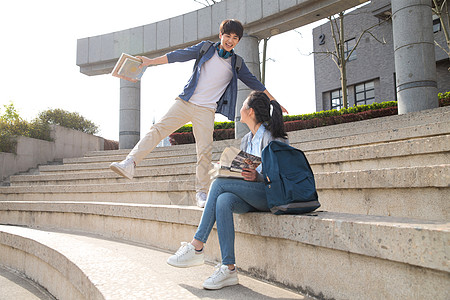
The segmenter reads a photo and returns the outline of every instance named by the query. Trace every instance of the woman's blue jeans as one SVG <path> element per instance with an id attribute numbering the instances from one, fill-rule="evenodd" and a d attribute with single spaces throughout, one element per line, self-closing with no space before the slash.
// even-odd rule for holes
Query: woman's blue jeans
<path id="1" fill-rule="evenodd" d="M 252 182 L 239 179 L 223 178 L 217 178 L 212 183 L 209 192 L 207 200 L 197 232 L 195 233 L 194 238 L 206 244 L 206 242 L 215 222 L 217 222 L 217 230 L 222 258 L 222 264 L 226 265 L 235 264 L 235 258 L 234 245 L 235 237 L 233 217 L 233 213 L 239 214 L 257 211 L 269 211 L 267 204 L 264 185 L 264 182 Z"/>

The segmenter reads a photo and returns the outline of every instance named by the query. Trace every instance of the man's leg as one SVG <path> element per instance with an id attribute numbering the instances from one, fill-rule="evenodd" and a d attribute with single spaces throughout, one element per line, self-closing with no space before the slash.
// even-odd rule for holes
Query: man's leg
<path id="1" fill-rule="evenodd" d="M 210 185 L 210 176 L 208 173 L 211 168 L 213 136 L 214 124 L 215 110 L 213 109 L 193 105 L 195 108 L 195 113 L 192 118 L 193 132 L 196 142 L 197 159 L 196 174 L 196 189 L 197 193 L 202 192 L 207 193 Z"/>
<path id="2" fill-rule="evenodd" d="M 194 113 L 192 105 L 178 98 L 163 118 L 157 123 L 152 126 L 150 130 L 136 145 L 128 155 L 126 159 L 119 163 L 115 162 L 110 165 L 111 169 L 120 175 L 132 179 L 134 174 L 135 165 L 142 161 L 159 143 L 163 139 L 180 127 L 190 121 L 191 117 Z"/>
<path id="3" fill-rule="evenodd" d="M 127 157 L 131 157 L 134 161 L 137 164 L 143 160 L 159 143 L 163 139 L 185 124 L 190 121 L 192 111 L 190 108 L 190 104 L 185 101 L 180 99 L 175 101 L 175 102 L 166 114 L 156 123 L 152 126 L 150 130 L 135 146 Z"/>

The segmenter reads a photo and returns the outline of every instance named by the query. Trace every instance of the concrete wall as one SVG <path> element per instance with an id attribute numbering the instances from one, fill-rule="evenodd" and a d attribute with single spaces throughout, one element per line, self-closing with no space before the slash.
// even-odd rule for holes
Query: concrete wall
<path id="1" fill-rule="evenodd" d="M 56 125 L 51 125 L 51 137 L 55 140 L 52 142 L 25 137 L 17 137 L 17 146 L 16 150 L 17 154 L 7 153 L 0 152 L 0 181 L 2 181 L 11 175 L 29 170 L 31 168 L 35 168 L 40 164 L 44 164 L 53 161 L 60 161 L 64 158 L 69 158 L 82 156 L 86 151 L 95 151 L 104 149 L 104 140 L 103 138 L 88 134 L 75 130 Z"/>

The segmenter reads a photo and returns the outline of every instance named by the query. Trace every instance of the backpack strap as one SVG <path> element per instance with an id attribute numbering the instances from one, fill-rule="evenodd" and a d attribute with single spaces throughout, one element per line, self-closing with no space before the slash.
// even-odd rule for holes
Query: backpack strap
<path id="1" fill-rule="evenodd" d="M 242 57 L 236 54 L 235 69 L 238 74 L 242 66 L 243 60 L 243 58 Z"/>
<path id="2" fill-rule="evenodd" d="M 197 58 L 195 63 L 194 66 L 193 70 L 195 71 L 196 70 L 200 60 L 202 57 L 209 49 L 213 44 L 212 42 L 208 41 L 206 41 L 202 46 L 199 52 L 198 58 Z"/>

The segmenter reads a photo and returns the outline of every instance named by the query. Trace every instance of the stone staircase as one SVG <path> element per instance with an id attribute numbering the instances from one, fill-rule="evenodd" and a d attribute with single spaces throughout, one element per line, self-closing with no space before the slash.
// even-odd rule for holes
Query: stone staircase
<path id="1" fill-rule="evenodd" d="M 288 134 L 292 145 L 304 151 L 314 171 L 321 209 L 308 215 L 276 216 L 266 213 L 235 215 L 237 263 L 242 273 L 323 299 L 450 299 L 449 257 L 450 161 L 450 107 L 431 110 L 294 132 Z M 119 177 L 109 169 L 109 163 L 124 159 L 129 150 L 91 152 L 80 158 L 65 159 L 62 165 L 39 166 L 39 175 L 10 176 L 10 186 L 0 188 L 0 223 L 7 225 L 0 228 L 0 253 L 23 253 L 36 258 L 45 266 L 52 263 L 44 254 L 23 246 L 23 239 L 42 244 L 34 235 L 40 236 L 43 230 L 64 230 L 63 234 L 77 240 L 81 233 L 154 247 L 172 252 L 177 249 L 180 241 L 190 240 L 200 219 L 202 210 L 194 206 L 195 145 L 181 145 L 156 149 L 138 166 L 136 177 L 131 181 Z M 55 277 L 63 277 L 66 284 L 86 298 L 115 298 L 101 289 L 93 297 L 90 293 L 99 281 L 71 279 L 71 272 L 58 265 Z M 215 230 L 208 241 L 206 254 L 209 261 L 221 261 Z M 239 140 L 214 142 L 213 159 L 217 160 L 222 150 L 228 145 L 239 146 Z M 0 264 L 27 272 L 17 259 L 4 259 L 2 254 Z M 68 258 L 74 267 L 85 271 L 77 260 Z M 12 225 L 26 226 L 28 229 L 18 229 Z M 50 249 L 56 249 L 57 245 L 45 245 Z M 35 279 L 47 286 L 45 279 Z"/>

